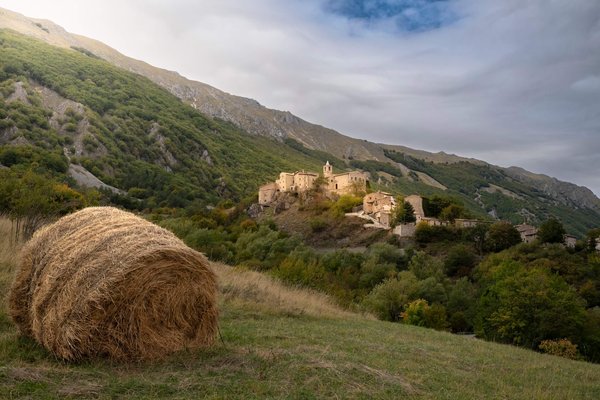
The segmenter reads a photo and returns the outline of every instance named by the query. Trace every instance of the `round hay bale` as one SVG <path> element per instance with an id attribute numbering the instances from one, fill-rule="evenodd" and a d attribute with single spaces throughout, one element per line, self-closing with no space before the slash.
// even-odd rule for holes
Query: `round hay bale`
<path id="1" fill-rule="evenodd" d="M 11 289 L 9 307 L 11 316 L 24 334 L 32 337 L 58 357 L 67 360 L 78 360 L 90 357 L 106 357 L 118 360 L 140 360 L 157 359 L 180 349 L 207 346 L 213 343 L 217 332 L 216 277 L 204 256 L 188 247 L 170 232 L 130 213 L 107 207 L 91 207 L 67 216 L 37 232 L 22 250 L 19 271 Z"/>

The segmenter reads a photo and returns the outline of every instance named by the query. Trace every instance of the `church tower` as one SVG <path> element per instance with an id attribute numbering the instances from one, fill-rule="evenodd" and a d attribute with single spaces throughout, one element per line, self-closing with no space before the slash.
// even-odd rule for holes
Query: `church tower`
<path id="1" fill-rule="evenodd" d="M 325 177 L 329 177 L 333 175 L 333 172 L 332 167 L 329 163 L 328 160 L 325 165 L 323 167 L 323 176 Z"/>

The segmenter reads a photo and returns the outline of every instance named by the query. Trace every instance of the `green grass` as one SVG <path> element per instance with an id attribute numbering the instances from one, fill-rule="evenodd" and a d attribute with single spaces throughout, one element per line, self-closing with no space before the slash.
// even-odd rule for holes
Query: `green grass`
<path id="1" fill-rule="evenodd" d="M 269 398 L 292 399 L 335 398 L 502 399 L 556 399 L 600 398 L 600 366 L 540 354 L 510 346 L 496 344 L 421 328 L 373 320 L 367 316 L 345 313 L 328 304 L 323 297 L 313 293 L 287 289 L 255 272 L 239 272 L 217 265 L 222 286 L 220 327 L 222 338 L 212 349 L 179 353 L 164 361 L 150 364 L 113 364 L 102 359 L 79 364 L 67 364 L 55 359 L 32 340 L 20 337 L 7 314 L 4 300 L 0 309 L 0 399 L 61 399 L 65 398 L 130 399 L 170 398 L 175 399 Z M 0 293 L 5 297 L 14 271 L 14 261 L 6 261 L 6 251 L 4 260 L 0 256 Z"/>
<path id="2" fill-rule="evenodd" d="M 113 365 L 100 361 L 77 365 L 67 365 L 54 360 L 27 340 L 19 340 L 13 328 L 3 326 L 0 340 L 0 398 L 102 398 L 340 398 L 509 398 L 513 399 L 586 398 L 600 398 L 600 366 L 561 359 L 515 348 L 404 325 L 361 319 L 322 319 L 313 317 L 249 311 L 245 308 L 224 304 L 221 325 L 223 341 L 211 350 L 179 354 L 162 363 L 143 365 Z"/>

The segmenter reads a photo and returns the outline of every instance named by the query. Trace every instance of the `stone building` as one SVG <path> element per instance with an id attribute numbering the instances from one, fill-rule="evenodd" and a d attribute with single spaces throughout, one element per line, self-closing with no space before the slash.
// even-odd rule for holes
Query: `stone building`
<path id="1" fill-rule="evenodd" d="M 573 248 L 576 246 L 577 238 L 576 236 L 568 234 L 565 234 L 564 237 L 564 245 L 565 243 L 566 247 Z"/>
<path id="2" fill-rule="evenodd" d="M 368 174 L 360 171 L 354 171 L 337 174 L 333 174 L 333 167 L 327 161 L 323 168 L 323 176 L 326 180 L 327 184 L 325 188 L 326 194 L 333 194 L 342 195 L 362 192 L 366 192 L 366 187 L 368 180 Z"/>
<path id="3" fill-rule="evenodd" d="M 417 195 L 412 195 L 405 197 L 404 201 L 409 203 L 413 207 L 416 220 L 417 223 L 422 221 L 422 220 L 426 219 L 423 207 L 423 200 L 421 196 Z"/>
<path id="4" fill-rule="evenodd" d="M 293 173 L 281 172 L 278 179 L 274 182 L 268 183 L 260 187 L 258 192 L 259 204 L 264 205 L 269 205 L 275 200 L 277 193 L 284 192 L 293 192 L 300 193 L 305 192 L 315 187 L 315 182 L 320 176 L 316 173 L 302 171 L 298 171 Z M 368 174 L 358 171 L 347 172 L 338 174 L 333 174 L 333 167 L 327 162 L 323 167 L 323 175 L 325 182 L 322 188 L 326 196 L 337 195 L 351 194 L 355 192 L 365 192 L 368 180 Z"/>
<path id="5" fill-rule="evenodd" d="M 536 227 L 526 224 L 521 224 L 515 226 L 521 237 L 521 240 L 526 243 L 530 243 L 534 242 L 537 238 L 537 234 L 538 230 Z"/>
<path id="6" fill-rule="evenodd" d="M 258 201 L 260 205 L 267 205 L 272 203 L 275 199 L 276 195 L 279 191 L 279 188 L 276 182 L 272 182 L 267 184 L 263 185 L 259 188 L 259 197 Z"/>
<path id="7" fill-rule="evenodd" d="M 394 197 L 390 194 L 385 192 L 378 191 L 373 193 L 367 194 L 363 199 L 363 210 L 366 214 L 370 214 L 385 210 L 391 211 L 396 205 L 396 201 Z"/>

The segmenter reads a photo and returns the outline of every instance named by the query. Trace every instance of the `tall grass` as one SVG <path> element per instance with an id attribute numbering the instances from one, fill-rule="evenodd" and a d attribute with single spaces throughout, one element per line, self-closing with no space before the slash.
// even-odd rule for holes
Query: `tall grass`
<path id="1" fill-rule="evenodd" d="M 5 312 L 6 310 L 6 297 L 15 272 L 17 261 L 17 255 L 22 244 L 16 237 L 11 221 L 4 217 L 0 217 L 0 311 Z"/>
<path id="2" fill-rule="evenodd" d="M 303 315 L 322 318 L 356 318 L 357 314 L 346 311 L 334 304 L 329 297 L 321 293 L 301 288 L 295 288 L 287 286 L 268 276 L 255 271 L 241 269 L 218 263 L 213 263 L 213 269 L 218 277 L 220 289 L 221 301 L 250 307 L 262 312 L 280 314 L 291 316 L 298 316 Z"/>

